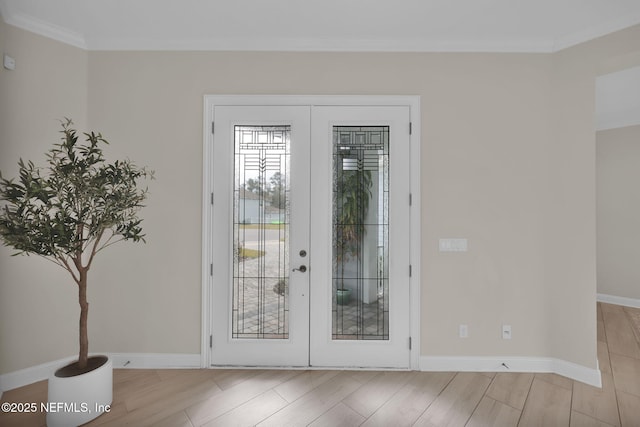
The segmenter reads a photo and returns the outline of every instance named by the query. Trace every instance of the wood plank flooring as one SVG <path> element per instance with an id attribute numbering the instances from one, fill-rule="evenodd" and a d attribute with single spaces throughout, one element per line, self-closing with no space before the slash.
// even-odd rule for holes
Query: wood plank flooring
<path id="1" fill-rule="evenodd" d="M 91 422 L 87 426 L 151 426 L 158 427 L 241 426 L 464 426 L 468 427 L 511 426 L 578 427 L 601 426 L 640 427 L 640 331 L 637 326 L 640 310 L 598 303 L 598 351 L 603 387 L 599 389 L 552 374 L 512 373 L 334 371 L 268 370 L 142 370 L 114 369 L 114 400 L 111 412 Z M 5 392 L 1 402 L 39 403 L 46 400 L 46 380 L 31 385 Z M 30 414 L 0 414 L 0 426 L 45 426 L 45 414 L 37 412 Z"/>

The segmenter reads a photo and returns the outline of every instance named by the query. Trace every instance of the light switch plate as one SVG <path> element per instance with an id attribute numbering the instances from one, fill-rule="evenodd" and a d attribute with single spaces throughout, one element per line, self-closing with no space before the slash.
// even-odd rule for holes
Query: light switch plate
<path id="1" fill-rule="evenodd" d="M 10 56 L 6 54 L 4 54 L 3 59 L 3 65 L 5 69 L 10 70 L 14 70 L 15 68 L 15 59 Z"/>
<path id="2" fill-rule="evenodd" d="M 466 238 L 443 238 L 439 240 L 439 252 L 468 252 L 468 242 Z"/>

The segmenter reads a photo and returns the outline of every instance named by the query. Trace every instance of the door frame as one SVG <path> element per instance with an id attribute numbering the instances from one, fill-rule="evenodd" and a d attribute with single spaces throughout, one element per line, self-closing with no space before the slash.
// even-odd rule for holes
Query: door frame
<path id="1" fill-rule="evenodd" d="M 202 250 L 201 273 L 202 286 L 201 331 L 201 368 L 210 368 L 212 351 L 211 344 L 212 329 L 211 324 L 211 315 L 213 308 L 213 295 L 211 291 L 213 282 L 212 269 L 213 243 L 212 239 L 213 199 L 213 169 L 214 165 L 213 152 L 214 128 L 213 121 L 215 106 L 405 106 L 409 107 L 411 128 L 410 141 L 410 225 L 411 229 L 410 258 L 407 268 L 411 270 L 410 283 L 410 335 L 411 339 L 410 362 L 410 369 L 419 371 L 421 320 L 421 203 L 420 162 L 421 129 L 420 96 L 356 95 L 205 95 L 203 113 L 203 159 L 202 172 L 203 178 L 202 191 Z"/>

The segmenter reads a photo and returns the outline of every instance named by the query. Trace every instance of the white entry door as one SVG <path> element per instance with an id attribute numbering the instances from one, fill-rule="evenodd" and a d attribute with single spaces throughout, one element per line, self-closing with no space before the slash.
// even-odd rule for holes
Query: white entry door
<path id="1" fill-rule="evenodd" d="M 281 366 L 307 366 L 309 361 L 309 237 L 310 120 L 309 107 L 293 107 L 221 106 L 214 109 L 213 167 L 212 264 L 212 346 L 211 361 L 212 365 Z"/>
<path id="2" fill-rule="evenodd" d="M 340 107 L 314 107 L 312 117 L 312 143 L 311 214 L 312 234 L 311 305 L 310 362 L 312 366 L 351 367 L 382 367 L 405 368 L 410 366 L 410 169 L 409 107 Z"/>
<path id="3" fill-rule="evenodd" d="M 382 107 L 286 106 L 215 106 L 212 155 L 211 266 L 211 365 L 254 366 L 375 367 L 409 368 L 410 364 L 410 237 L 409 108 L 401 106 Z"/>

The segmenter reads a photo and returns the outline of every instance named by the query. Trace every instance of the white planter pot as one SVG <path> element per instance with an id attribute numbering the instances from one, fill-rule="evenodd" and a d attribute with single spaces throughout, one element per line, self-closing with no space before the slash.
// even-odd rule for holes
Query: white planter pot
<path id="1" fill-rule="evenodd" d="M 50 376 L 48 383 L 48 397 L 46 421 L 48 427 L 65 427 L 78 426 L 94 419 L 106 411 L 108 412 L 112 403 L 113 385 L 113 371 L 111 359 L 107 358 L 106 362 L 101 366 L 89 372 L 80 375 L 68 377 L 55 376 L 60 370 Z M 92 356 L 91 358 L 101 356 Z"/>

